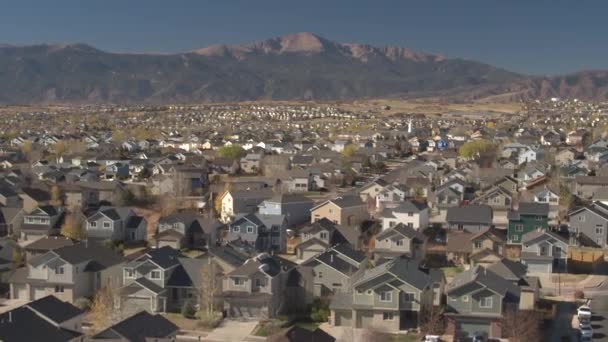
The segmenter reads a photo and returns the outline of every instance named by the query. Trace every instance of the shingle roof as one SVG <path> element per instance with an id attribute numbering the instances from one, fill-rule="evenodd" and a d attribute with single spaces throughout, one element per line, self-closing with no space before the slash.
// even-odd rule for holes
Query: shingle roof
<path id="1" fill-rule="evenodd" d="M 51 294 L 47 296 L 27 304 L 27 306 L 39 313 L 58 323 L 62 323 L 80 315 L 85 312 L 71 304 L 60 300 Z"/>
<path id="2" fill-rule="evenodd" d="M 478 223 L 491 225 L 492 221 L 493 212 L 491 207 L 484 205 L 468 205 L 470 206 L 448 208 L 446 219 L 447 222 L 460 223 Z"/>
<path id="3" fill-rule="evenodd" d="M 97 334 L 92 337 L 93 340 L 122 339 L 132 342 L 145 342 L 155 338 L 161 338 L 170 337 L 174 335 L 179 331 L 179 327 L 159 314 L 153 315 L 144 310 L 130 317 Z"/>
<path id="4" fill-rule="evenodd" d="M 72 331 L 63 328 L 59 328 L 37 314 L 26 306 L 23 306 L 4 313 L 0 315 L 0 337 L 3 342 L 43 341 L 48 342 L 66 342 L 71 341 L 84 334 Z"/>
<path id="5" fill-rule="evenodd" d="M 548 216 L 549 210 L 549 204 L 545 203 L 521 202 L 517 210 L 509 211 L 508 216 L 509 220 L 519 220 L 521 215 L 529 215 L 544 216 Z"/>
<path id="6" fill-rule="evenodd" d="M 473 268 L 456 275 L 452 281 L 447 286 L 446 292 L 449 294 L 458 296 L 469 292 L 467 285 L 474 284 L 479 288 L 479 287 L 488 289 L 499 294 L 504 297 L 510 295 L 518 298 L 520 294 L 520 288 L 512 282 L 481 266 L 478 265 Z"/>

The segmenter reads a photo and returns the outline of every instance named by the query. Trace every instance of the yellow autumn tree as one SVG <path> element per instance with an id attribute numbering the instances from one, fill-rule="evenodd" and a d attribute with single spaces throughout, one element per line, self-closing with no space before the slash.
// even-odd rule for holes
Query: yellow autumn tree
<path id="1" fill-rule="evenodd" d="M 90 309 L 90 316 L 93 323 L 93 328 L 94 332 L 98 332 L 106 328 L 119 321 L 123 315 L 123 310 L 115 306 L 118 296 L 115 292 L 113 286 L 108 285 L 98 290 L 93 299 Z"/>
<path id="2" fill-rule="evenodd" d="M 51 197 L 51 205 L 56 206 L 61 206 L 62 204 L 62 196 L 60 188 L 56 185 L 52 185 L 50 193 Z"/>
<path id="3" fill-rule="evenodd" d="M 78 210 L 72 210 L 71 212 L 67 213 L 65 218 L 64 223 L 61 229 L 61 234 L 66 237 L 76 240 L 81 240 L 85 238 L 85 235 L 83 230 L 81 217 Z"/>

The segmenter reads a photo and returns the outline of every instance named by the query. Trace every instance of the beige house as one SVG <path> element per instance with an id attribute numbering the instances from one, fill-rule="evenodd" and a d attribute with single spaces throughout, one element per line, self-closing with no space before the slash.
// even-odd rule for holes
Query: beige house
<path id="1" fill-rule="evenodd" d="M 375 199 L 378 194 L 388 185 L 385 180 L 379 179 L 378 179 L 362 187 L 360 191 L 359 190 L 359 195 L 362 201 L 366 201 L 369 197 Z"/>
<path id="2" fill-rule="evenodd" d="M 348 226 L 357 225 L 368 219 L 370 217 L 365 203 L 357 196 L 345 196 L 325 201 L 311 209 L 311 222 L 313 223 L 323 218 L 327 219 L 335 224 Z"/>

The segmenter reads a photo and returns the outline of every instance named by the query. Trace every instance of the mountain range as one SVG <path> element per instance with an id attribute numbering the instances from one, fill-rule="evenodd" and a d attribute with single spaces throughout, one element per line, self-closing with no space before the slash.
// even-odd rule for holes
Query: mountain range
<path id="1" fill-rule="evenodd" d="M 406 98 L 440 96 L 455 100 L 505 101 L 554 97 L 600 100 L 608 100 L 608 71 L 586 71 L 558 77 L 536 77 L 512 72 L 480 62 L 414 51 L 397 46 L 375 47 L 370 45 L 337 43 L 310 33 L 299 33 L 273 38 L 247 45 L 214 45 L 202 49 L 176 54 L 143 54 L 105 52 L 85 44 L 47 44 L 27 46 L 0 45 L 0 104 L 64 103 L 174 103 L 261 100 L 345 100 L 359 98 L 398 97 Z"/>

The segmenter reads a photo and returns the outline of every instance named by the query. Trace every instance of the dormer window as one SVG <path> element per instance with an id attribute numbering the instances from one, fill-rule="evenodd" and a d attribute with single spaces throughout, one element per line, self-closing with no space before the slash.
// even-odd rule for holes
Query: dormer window
<path id="1" fill-rule="evenodd" d="M 161 272 L 158 270 L 154 270 L 150 272 L 150 279 L 155 280 L 160 280 L 161 278 Z"/>
<path id="2" fill-rule="evenodd" d="M 55 268 L 55 273 L 58 274 L 64 274 L 64 268 L 63 266 L 59 266 Z"/>
<path id="3" fill-rule="evenodd" d="M 385 302 L 392 302 L 392 292 L 390 291 L 384 291 L 380 293 L 379 297 L 380 301 Z"/>

